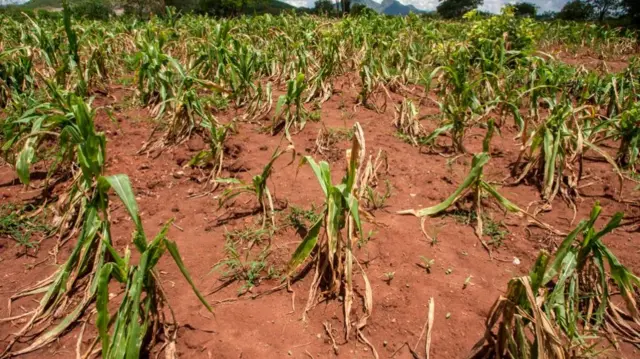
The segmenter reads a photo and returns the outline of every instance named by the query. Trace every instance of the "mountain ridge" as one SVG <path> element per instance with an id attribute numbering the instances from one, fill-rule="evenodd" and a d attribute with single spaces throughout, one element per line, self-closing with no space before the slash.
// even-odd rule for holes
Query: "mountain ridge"
<path id="1" fill-rule="evenodd" d="M 410 13 L 422 13 L 426 11 L 418 9 L 412 5 L 405 5 L 400 2 L 396 0 L 383 0 L 382 3 L 378 3 L 372 0 L 352 0 L 352 4 L 360 4 L 365 6 L 379 13 L 389 15 L 407 15 Z"/>

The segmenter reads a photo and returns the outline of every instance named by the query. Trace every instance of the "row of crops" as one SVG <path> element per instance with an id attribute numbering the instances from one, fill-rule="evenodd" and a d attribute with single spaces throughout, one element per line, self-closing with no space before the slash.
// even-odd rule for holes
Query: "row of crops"
<path id="1" fill-rule="evenodd" d="M 436 215 L 471 196 L 478 235 L 482 239 L 483 201 L 493 200 L 504 210 L 526 216 L 560 234 L 500 194 L 498 186 L 483 180 L 483 168 L 491 159 L 492 137 L 503 128 L 514 128 L 521 152 L 512 168 L 511 184 L 527 183 L 539 189 L 542 207 L 560 198 L 575 209 L 586 153 L 606 161 L 620 179 L 618 200 L 623 201 L 622 182 L 635 181 L 640 137 L 640 59 L 631 59 L 624 70 L 610 74 L 604 61 L 599 70 L 567 65 L 549 55 L 554 48 L 585 52 L 604 59 L 637 53 L 636 33 L 577 23 L 545 23 L 516 18 L 507 10 L 503 15 L 481 20 L 471 13 L 461 22 L 430 21 L 415 16 L 391 17 L 371 15 L 338 19 L 284 15 L 219 19 L 177 15 L 171 11 L 146 22 L 125 18 L 104 22 L 74 20 L 66 11 L 63 19 L 0 18 L 0 137 L 2 154 L 24 185 L 30 186 L 32 167 L 44 158 L 52 159 L 44 186 L 65 185 L 65 191 L 46 203 L 56 214 L 52 224 L 60 247 L 68 243 L 74 250 L 54 274 L 12 296 L 12 300 L 41 293 L 38 307 L 20 317 L 28 318 L 1 353 L 1 358 L 33 352 L 53 342 L 79 323 L 81 316 L 94 315 L 99 336 L 83 353 L 107 358 L 140 357 L 163 339 L 162 350 L 175 355 L 176 328 L 155 266 L 166 251 L 170 254 L 204 305 L 211 309 L 196 289 L 174 243 L 166 238 L 170 222 L 154 238 L 147 238 L 129 179 L 123 175 L 105 176 L 107 137 L 95 128 L 96 110 L 91 107 L 93 95 L 109 92 L 111 83 L 133 83 L 137 103 L 149 109 L 158 124 L 139 154 L 154 155 L 200 135 L 209 146 L 188 163 L 211 172 L 203 191 L 219 192 L 222 203 L 246 192 L 255 197 L 262 214 L 262 227 L 274 225 L 274 204 L 267 184 L 274 160 L 295 149 L 295 136 L 333 94 L 338 81 L 346 81 L 358 89 L 357 107 L 382 113 L 390 107 L 392 94 L 404 97 L 392 123 L 402 139 L 416 146 L 466 155 L 469 130 L 484 131 L 483 151 L 474 155 L 469 175 L 445 201 L 433 207 L 401 212 L 421 217 Z M 640 280 L 624 267 L 602 242 L 602 237 L 620 225 L 622 214 L 616 214 L 601 231 L 594 227 L 602 209 L 596 205 L 589 219 L 579 223 L 553 254 L 542 251 L 530 275 L 514 279 L 488 316 L 486 336 L 474 349 L 474 357 L 563 358 L 590 351 L 596 333 L 609 333 L 609 339 L 640 343 L 640 313 L 636 302 Z M 343 297 L 346 336 L 367 343 L 376 357 L 375 347 L 362 332 L 371 313 L 374 294 L 353 247 L 354 239 L 363 236 L 360 211 L 369 182 L 376 177 L 377 162 L 366 158 L 363 129 L 356 122 L 348 166 L 342 183 L 332 183 L 330 164 L 305 156 L 325 195 L 320 215 L 290 259 L 283 286 L 310 267 L 314 273 L 305 315 L 326 292 Z M 233 134 L 236 121 L 254 123 L 289 145 L 277 150 L 250 184 L 221 177 L 225 161 L 225 141 Z M 135 224 L 132 253 L 114 248 L 111 238 L 109 191 L 114 190 Z M 363 275 L 365 315 L 356 319 L 353 310 L 355 272 Z M 418 109 L 435 101 L 440 109 L 435 130 L 427 130 Z M 118 282 L 126 288 L 116 312 L 109 312 L 109 283 Z M 215 114 L 237 109 L 234 120 L 223 124 Z M 625 300 L 614 305 L 613 293 Z"/>

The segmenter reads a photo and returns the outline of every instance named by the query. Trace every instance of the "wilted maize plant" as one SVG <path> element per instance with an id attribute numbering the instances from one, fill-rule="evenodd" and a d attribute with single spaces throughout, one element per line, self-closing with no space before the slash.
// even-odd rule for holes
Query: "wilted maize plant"
<path id="1" fill-rule="evenodd" d="M 313 279 L 303 317 L 318 304 L 318 297 L 344 297 L 345 338 L 349 339 L 351 331 L 354 327 L 359 339 L 369 344 L 362 331 L 371 313 L 373 301 L 372 290 L 366 274 L 355 256 L 353 244 L 363 235 L 359 212 L 359 200 L 367 185 L 366 181 L 368 172 L 363 170 L 365 154 L 364 133 L 357 122 L 354 126 L 354 136 L 351 149 L 348 153 L 346 174 L 340 183 L 332 183 L 331 171 L 328 163 L 322 161 L 318 164 L 311 156 L 305 156 L 300 165 L 309 164 L 322 189 L 325 198 L 320 217 L 317 222 L 312 225 L 307 234 L 295 251 L 288 265 L 288 276 L 292 276 L 304 262 L 310 259 L 307 265 L 314 271 Z M 351 315 L 354 296 L 353 279 L 354 266 L 359 267 L 365 284 L 364 302 L 365 315 L 353 324 Z"/>
<path id="2" fill-rule="evenodd" d="M 429 216 L 433 216 L 443 212 L 459 201 L 465 198 L 466 194 L 471 194 L 472 208 L 476 215 L 476 224 L 475 231 L 477 236 L 481 241 L 484 247 L 490 252 L 489 248 L 483 239 L 483 207 L 482 200 L 486 197 L 494 199 L 499 206 L 509 212 L 520 214 L 524 211 L 500 194 L 495 187 L 483 179 L 483 169 L 490 159 L 490 157 L 485 151 L 474 156 L 472 162 L 470 171 L 467 176 L 454 192 L 446 199 L 442 202 L 434 206 L 416 210 L 408 210 L 397 212 L 400 214 L 411 214 L 422 219 L 423 233 L 427 234 L 424 228 L 424 219 Z"/>
<path id="3" fill-rule="evenodd" d="M 566 358 L 598 356 L 596 345 L 608 340 L 617 346 L 617 339 L 635 343 L 640 339 L 639 328 L 640 317 L 637 306 L 640 279 L 621 263 L 603 242 L 602 238 L 620 225 L 623 213 L 616 213 L 600 231 L 594 227 L 602 209 L 597 203 L 591 212 L 590 218 L 581 222 L 565 239 L 553 255 L 543 250 L 539 255 L 529 275 L 512 279 L 505 294 L 495 302 L 486 320 L 486 331 L 483 337 L 473 348 L 470 358 Z"/>

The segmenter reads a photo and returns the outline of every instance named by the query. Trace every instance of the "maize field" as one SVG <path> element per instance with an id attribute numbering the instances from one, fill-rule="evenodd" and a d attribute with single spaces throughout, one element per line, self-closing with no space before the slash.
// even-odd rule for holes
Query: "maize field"
<path id="1" fill-rule="evenodd" d="M 171 7 L 145 21 L 123 16 L 107 21 L 76 19 L 68 9 L 55 16 L 0 16 L 0 358 L 289 358 L 634 358 L 640 349 L 640 239 L 640 49 L 637 32 L 591 24 L 518 18 L 508 6 L 499 16 L 483 17 L 472 11 L 459 21 L 435 20 L 413 14 L 400 18 L 369 13 L 338 18 L 290 14 L 217 18 L 176 13 Z"/>

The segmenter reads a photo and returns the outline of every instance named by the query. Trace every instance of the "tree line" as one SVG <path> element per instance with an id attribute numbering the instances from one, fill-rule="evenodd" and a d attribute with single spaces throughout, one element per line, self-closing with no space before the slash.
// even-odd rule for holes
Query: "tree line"
<path id="1" fill-rule="evenodd" d="M 242 14 L 277 13 L 287 10 L 337 16 L 347 14 L 364 14 L 374 11 L 359 3 L 354 3 L 350 0 L 316 0 L 314 9 L 297 9 L 281 1 L 269 0 L 71 0 L 72 7 L 77 16 L 99 19 L 103 19 L 113 15 L 115 9 L 123 9 L 126 14 L 142 17 L 152 14 L 163 13 L 167 6 L 172 7 L 183 13 L 191 12 L 216 16 L 236 16 Z M 531 3 L 521 2 L 509 5 L 517 16 L 537 18 L 543 20 L 550 20 L 554 19 L 578 21 L 616 21 L 621 24 L 634 24 L 640 27 L 640 0 L 569 0 L 558 13 L 549 12 L 539 13 L 537 6 Z M 483 0 L 441 0 L 435 11 L 424 15 L 448 19 L 460 18 L 466 13 L 479 7 L 483 4 Z M 27 5 L 33 7 L 54 7 L 61 0 L 32 0 Z"/>
<path id="2" fill-rule="evenodd" d="M 512 6 L 516 15 L 532 17 L 545 20 L 556 19 L 578 21 L 586 21 L 597 20 L 602 22 L 608 19 L 623 19 L 625 18 L 638 25 L 640 18 L 640 0 L 571 0 L 565 4 L 561 10 L 557 13 L 547 12 L 539 14 L 537 6 L 530 3 L 522 2 L 507 6 Z M 459 18 L 469 11 L 476 9 L 483 4 L 483 0 L 441 0 L 436 12 L 441 18 Z"/>

